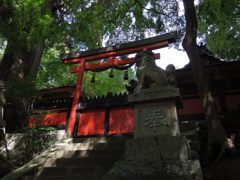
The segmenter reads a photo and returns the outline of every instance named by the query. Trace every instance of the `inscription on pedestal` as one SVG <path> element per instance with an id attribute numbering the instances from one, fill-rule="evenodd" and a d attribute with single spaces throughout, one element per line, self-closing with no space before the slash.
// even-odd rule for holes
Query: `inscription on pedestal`
<path id="1" fill-rule="evenodd" d="M 162 112 L 162 110 L 153 108 L 154 109 L 149 109 L 147 113 L 147 116 L 145 120 L 146 122 L 142 125 L 145 127 L 153 128 L 153 131 L 156 132 L 156 128 L 160 126 L 164 126 L 168 125 L 168 123 L 163 121 L 163 120 L 165 116 Z"/>
<path id="2" fill-rule="evenodd" d="M 161 135 L 178 136 L 179 134 L 179 128 L 178 124 L 176 106 L 174 101 L 172 100 L 165 100 L 162 102 L 147 102 L 143 103 L 135 104 L 134 109 L 135 109 L 134 120 L 134 138 L 156 137 Z"/>

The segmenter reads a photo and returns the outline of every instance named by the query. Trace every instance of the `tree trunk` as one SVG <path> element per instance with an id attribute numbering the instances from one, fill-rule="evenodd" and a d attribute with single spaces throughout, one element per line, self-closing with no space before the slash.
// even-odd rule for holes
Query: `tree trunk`
<path id="1" fill-rule="evenodd" d="M 25 97 L 15 97 L 13 93 L 11 96 L 11 92 L 21 91 L 23 88 L 28 89 L 28 88 L 20 86 L 28 86 L 35 78 L 37 74 L 38 67 L 40 63 L 41 58 L 45 42 L 45 38 L 42 38 L 42 41 L 37 44 L 32 50 L 28 50 L 27 47 L 21 47 L 21 54 L 17 56 L 14 54 L 13 50 L 16 45 L 14 42 L 8 42 L 1 64 L 0 69 L 0 79 L 4 80 L 8 85 L 10 84 L 7 95 L 7 104 L 4 109 L 4 119 L 7 123 L 6 130 L 7 132 L 11 132 L 15 130 L 21 126 L 23 120 L 26 120 L 26 111 L 28 106 L 28 102 L 26 98 L 29 94 L 22 94 L 27 96 Z"/>
<path id="2" fill-rule="evenodd" d="M 231 139 L 228 138 L 225 130 L 222 125 L 218 111 L 212 94 L 210 85 L 205 73 L 203 65 L 201 59 L 199 55 L 198 48 L 196 43 L 197 31 L 197 22 L 195 9 L 194 4 L 194 0 L 183 0 L 185 12 L 186 26 L 186 33 L 182 44 L 188 55 L 196 83 L 202 103 L 206 122 L 208 131 L 208 153 L 207 157 L 209 157 L 208 160 L 212 161 L 214 150 L 214 146 L 217 142 L 221 147 L 221 150 L 216 161 L 220 159 L 224 153 L 226 149 L 232 151 L 230 152 L 235 152 L 235 147 Z"/>
<path id="3" fill-rule="evenodd" d="M 15 130 L 19 127 L 26 126 L 26 124 L 22 124 L 23 120 L 28 120 L 26 116 L 27 114 L 27 110 L 30 96 L 31 96 L 28 92 L 21 95 L 27 97 L 12 97 L 9 92 L 11 92 L 15 87 L 15 92 L 19 92 L 23 90 L 24 86 L 28 86 L 32 80 L 35 80 L 43 51 L 45 43 L 45 37 L 39 37 L 40 41 L 34 45 L 30 49 L 25 46 L 20 46 L 18 42 L 13 40 L 9 41 L 5 50 L 0 66 L 0 78 L 13 86 L 8 87 L 7 100 L 7 104 L 4 109 L 4 119 L 7 125 L 6 130 L 7 132 L 11 132 Z M 57 0 L 51 0 L 46 4 L 46 8 L 52 12 L 53 16 L 57 9 L 59 9 L 63 7 L 65 3 L 60 2 L 59 5 Z M 25 87 L 25 91 L 28 90 L 28 87 Z M 18 50 L 17 53 L 13 50 Z M 12 93 L 13 96 L 17 94 Z"/>
<path id="4" fill-rule="evenodd" d="M 38 68 L 41 58 L 44 46 L 44 38 L 42 38 L 42 42 L 39 42 L 32 50 L 28 51 L 26 47 L 22 47 L 21 50 L 21 55 L 17 58 L 16 59 L 16 54 L 14 54 L 13 49 L 17 46 L 12 42 L 8 42 L 4 55 L 1 62 L 0 71 L 0 79 L 5 80 L 3 81 L 8 81 L 11 76 L 16 74 L 21 78 L 26 78 L 30 81 L 34 79 L 36 76 Z M 31 79 L 30 77 L 31 74 Z"/>

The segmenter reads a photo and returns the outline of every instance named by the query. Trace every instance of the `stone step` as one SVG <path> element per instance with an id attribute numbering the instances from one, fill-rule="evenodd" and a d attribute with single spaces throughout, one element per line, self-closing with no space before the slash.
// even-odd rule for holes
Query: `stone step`
<path id="1" fill-rule="evenodd" d="M 93 150 L 110 149 L 125 149 L 125 143 L 71 143 L 73 144 L 68 144 L 67 146 L 63 148 L 63 151 L 67 151 L 72 150 L 70 151 L 79 150 Z"/>
<path id="2" fill-rule="evenodd" d="M 91 180 L 100 179 L 108 170 L 122 155 L 126 148 L 125 143 L 126 139 L 133 139 L 133 137 L 98 137 L 92 138 L 78 138 L 73 139 L 70 143 L 65 146 L 59 151 L 55 153 L 52 157 L 45 161 L 44 167 L 37 167 L 20 178 L 26 180 L 30 179 L 32 180 L 36 179 L 39 180 L 43 179 L 46 180 L 50 179 L 52 180 L 59 179 L 57 180 L 66 179 L 68 180 L 83 179 Z"/>
<path id="3" fill-rule="evenodd" d="M 107 157 L 101 156 L 103 157 L 95 157 L 71 158 L 60 158 L 56 159 L 56 160 L 52 165 L 52 167 L 69 166 L 76 166 L 74 167 L 81 166 L 111 166 L 117 159 L 118 161 L 119 156 Z"/>
<path id="4" fill-rule="evenodd" d="M 74 138 L 72 141 L 72 143 L 123 143 L 127 140 L 125 139 L 133 139 L 133 136 L 114 136 L 112 137 L 94 137 L 84 138 L 80 137 L 78 138 Z"/>
<path id="5" fill-rule="evenodd" d="M 108 156 L 119 156 L 123 153 L 125 149 L 104 149 L 100 150 L 78 150 L 74 151 L 72 150 L 59 152 L 56 157 L 57 158 L 65 158 L 82 157 L 91 157 Z"/>
<path id="6" fill-rule="evenodd" d="M 60 175 L 62 176 L 25 176 L 20 178 L 19 180 L 99 180 L 101 179 L 103 175 L 84 175 L 78 176 L 70 175 L 66 176 Z"/>
<path id="7" fill-rule="evenodd" d="M 49 167 L 54 165 L 55 166 L 56 159 L 61 158 L 79 158 L 96 157 L 103 157 L 101 156 L 117 158 L 121 156 L 124 153 L 125 149 L 103 149 L 101 150 L 80 150 L 72 151 L 74 150 L 68 151 L 59 151 L 52 156 L 51 158 L 47 159 L 44 165 L 45 167 Z"/>
<path id="8" fill-rule="evenodd" d="M 109 166 L 69 166 L 63 166 L 59 167 L 41 167 L 35 168 L 30 172 L 28 172 L 25 176 L 64 176 L 69 176 L 69 175 L 73 176 L 77 176 L 96 175 L 102 175 L 107 172 L 107 171 L 109 168 Z"/>

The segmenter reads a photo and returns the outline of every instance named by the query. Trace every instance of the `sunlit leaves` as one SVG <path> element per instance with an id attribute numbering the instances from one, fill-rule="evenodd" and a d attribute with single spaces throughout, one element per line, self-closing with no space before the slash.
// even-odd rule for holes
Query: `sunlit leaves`
<path id="1" fill-rule="evenodd" d="M 112 78 L 109 77 L 109 74 L 110 70 L 106 71 L 100 72 L 95 73 L 95 81 L 93 84 L 91 81 L 91 77 L 92 79 L 93 72 L 85 72 L 84 84 L 83 89 L 84 95 L 89 96 L 99 96 L 108 95 L 106 94 L 110 92 L 113 93 L 122 93 L 127 91 L 125 87 L 126 84 L 128 84 L 128 81 L 123 79 L 125 71 L 115 70 L 114 68 L 113 73 L 114 71 L 114 77 Z M 131 69 L 129 69 L 128 72 L 129 75 L 129 79 L 134 79 L 134 71 Z"/>
<path id="2" fill-rule="evenodd" d="M 49 88 L 74 84 L 76 83 L 76 74 L 70 74 L 69 71 L 71 67 L 68 66 L 62 63 L 59 59 L 59 51 L 56 50 L 55 47 L 51 47 L 53 48 L 48 48 L 43 54 L 40 66 L 39 67 L 36 83 L 38 89 Z"/>
<path id="3" fill-rule="evenodd" d="M 199 30 L 202 35 L 206 38 L 206 42 L 208 47 L 219 56 L 222 58 L 225 58 L 231 60 L 235 59 L 239 59 L 240 43 L 240 25 L 239 27 L 240 19 L 240 5 L 238 0 L 227 1 L 219 0 L 202 0 L 197 9 L 198 11 Z"/>
<path id="4" fill-rule="evenodd" d="M 140 39 L 147 37 L 156 35 L 156 33 L 162 33 L 173 29 L 168 29 L 170 20 L 167 17 L 175 17 L 178 13 L 177 8 L 178 6 L 177 1 L 170 1 L 136 0 L 122 0 L 118 1 L 114 0 L 104 1 L 100 0 L 96 1 L 74 1 L 66 0 L 64 8 L 63 8 L 65 15 L 64 21 L 53 27 L 55 34 L 51 35 L 55 38 L 50 39 L 55 41 L 56 49 L 60 46 L 61 53 L 74 52 L 74 50 L 70 47 L 77 47 L 81 50 L 93 49 L 101 47 L 103 38 L 108 39 L 106 43 L 107 46 L 119 44 Z M 102 95 L 108 92 L 120 92 L 125 91 L 124 85 L 126 81 L 122 80 L 124 72 L 116 71 L 114 79 L 108 78 L 108 72 L 96 73 L 96 83 L 90 83 L 92 73 L 90 72 L 85 73 L 84 90 L 88 95 Z M 47 87 L 55 85 L 64 85 L 68 82 L 63 79 L 73 79 L 67 76 L 68 71 L 64 72 L 60 71 L 60 65 L 56 63 L 57 61 L 57 54 L 50 58 L 44 55 L 41 66 L 40 65 L 38 79 L 45 85 L 42 87 Z M 66 43 L 58 43 L 59 39 Z M 49 50 L 45 53 L 51 53 Z M 45 59 L 51 59 L 46 62 Z M 177 16 L 174 21 L 179 18 Z M 65 50 L 70 49 L 70 52 Z"/>
<path id="5" fill-rule="evenodd" d="M 178 1 L 173 0 L 169 1 L 157 0 L 124 0 L 120 1 L 117 1 L 118 3 L 118 10 L 114 12 L 111 8 L 104 12 L 106 17 L 110 19 L 109 21 L 112 25 L 109 34 L 109 39 L 107 43 L 109 45 L 115 44 L 119 42 L 127 42 L 142 39 L 146 37 L 150 37 L 166 32 L 174 31 L 177 29 L 176 26 L 171 26 L 173 21 L 173 23 L 179 22 L 178 11 Z"/>
<path id="6" fill-rule="evenodd" d="M 30 49 L 44 36 L 48 36 L 50 32 L 49 30 L 51 22 L 53 21 L 52 16 L 50 11 L 47 7 L 48 0 L 40 0 L 36 1 L 28 0 L 13 0 L 6 3 L 6 5 L 11 16 L 9 18 L 7 22 L 5 21 L 3 16 L 1 16 L 0 33 L 6 38 L 11 41 L 16 41 L 19 47 L 26 46 Z"/>

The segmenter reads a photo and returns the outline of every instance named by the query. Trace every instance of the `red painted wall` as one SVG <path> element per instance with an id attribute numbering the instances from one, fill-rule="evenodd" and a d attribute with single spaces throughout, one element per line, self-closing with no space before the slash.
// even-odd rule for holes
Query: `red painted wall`
<path id="1" fill-rule="evenodd" d="M 229 96 L 225 96 L 226 103 L 227 105 L 227 111 L 234 111 L 239 109 L 240 103 L 240 95 L 227 95 Z"/>
<path id="2" fill-rule="evenodd" d="M 109 134 L 124 133 L 130 133 L 134 132 L 134 109 L 130 107 L 114 107 L 116 108 L 112 108 L 110 114 L 109 130 Z"/>
<path id="3" fill-rule="evenodd" d="M 198 114 L 203 113 L 203 109 L 201 101 L 199 98 L 194 98 L 196 99 L 187 99 L 183 100 L 183 104 L 184 108 L 183 109 L 179 109 L 179 115 L 194 114 Z M 216 103 L 218 110 L 221 111 L 219 99 L 220 98 L 216 97 L 214 99 Z M 188 96 L 184 96 L 182 97 L 186 97 Z"/>
<path id="4" fill-rule="evenodd" d="M 103 109 L 94 109 L 84 110 L 81 112 L 78 126 L 78 130 L 77 134 L 78 136 L 85 135 L 97 135 L 104 134 L 104 130 L 105 114 L 105 109 L 101 108 Z"/>
<path id="5" fill-rule="evenodd" d="M 61 125 L 65 125 L 66 123 L 67 116 L 67 112 L 59 112 L 57 111 L 63 110 L 67 110 L 67 108 L 62 108 L 64 109 L 55 109 L 43 111 L 38 111 L 34 113 L 38 113 L 39 114 L 32 115 L 30 118 L 29 124 L 28 125 L 29 127 L 38 126 L 46 126 Z"/>
<path id="6" fill-rule="evenodd" d="M 77 136 L 96 135 L 104 135 L 104 128 L 106 117 L 106 108 L 101 108 L 99 109 L 93 109 L 81 110 L 78 126 Z M 110 108 L 109 125 L 109 129 L 108 134 L 130 133 L 134 133 L 134 110 L 130 105 L 114 107 Z M 60 109 L 46 110 L 46 112 L 53 112 L 50 114 L 44 114 L 45 111 L 40 111 L 40 113 L 36 112 L 34 113 L 38 115 L 32 115 L 29 122 L 29 127 L 38 126 L 66 125 L 67 125 L 66 120 L 67 122 L 67 112 L 68 108 L 64 108 Z M 189 99 L 184 99 L 186 97 L 193 98 L 196 94 L 189 95 L 183 96 L 183 101 L 184 108 L 179 110 L 179 115 L 186 115 L 203 114 L 203 109 L 199 98 Z M 238 103 L 240 106 L 240 95 L 233 91 L 232 95 L 230 94 L 225 97 L 226 102 L 228 111 L 238 110 Z M 220 105 L 219 98 L 215 96 L 215 101 L 220 112 Z M 228 93 L 232 93 L 229 90 Z"/>

